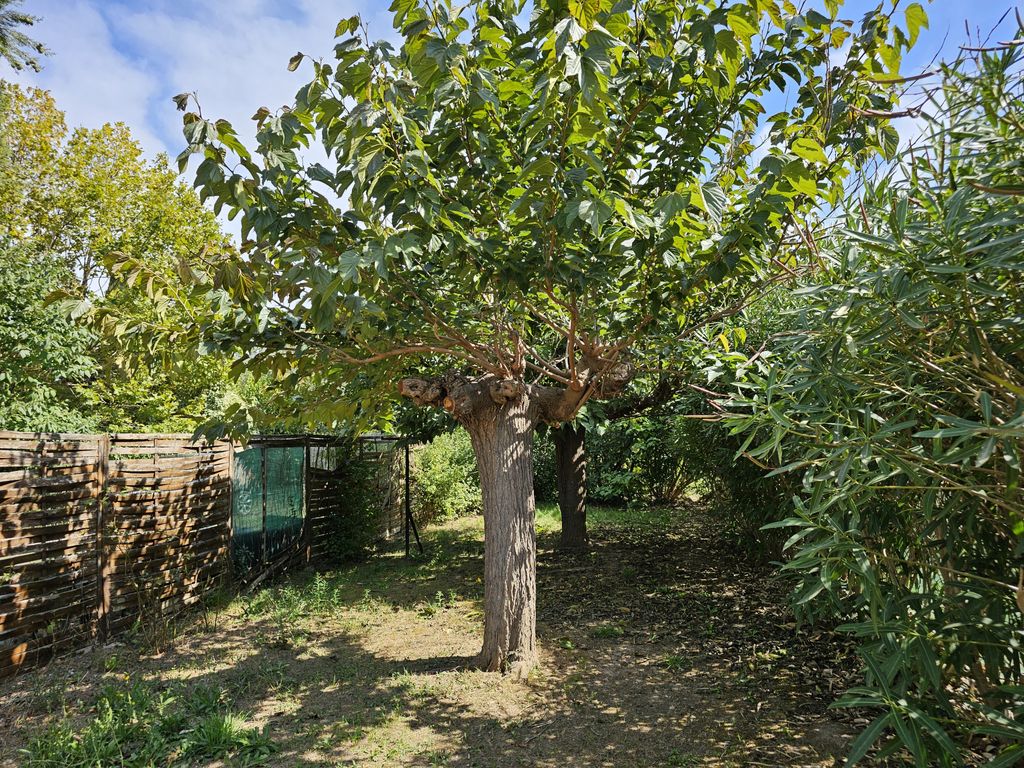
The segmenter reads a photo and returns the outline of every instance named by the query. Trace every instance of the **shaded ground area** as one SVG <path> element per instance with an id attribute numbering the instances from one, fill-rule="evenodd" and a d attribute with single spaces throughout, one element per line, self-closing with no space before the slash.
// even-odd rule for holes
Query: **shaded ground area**
<path id="1" fill-rule="evenodd" d="M 540 669 L 524 682 L 465 669 L 481 635 L 482 528 L 479 519 L 460 520 L 432 529 L 426 536 L 427 557 L 410 564 L 391 552 L 364 564 L 320 574 L 300 574 L 278 586 L 203 612 L 159 654 L 146 654 L 125 643 L 66 658 L 0 686 L 0 765 L 20 765 L 17 751 L 62 716 L 84 724 L 101 685 L 146 681 L 159 690 L 214 686 L 256 726 L 265 727 L 278 749 L 268 764 L 286 766 L 389 765 L 438 766 L 832 766 L 854 728 L 826 710 L 836 691 L 849 685 L 853 664 L 846 647 L 830 635 L 797 630 L 784 607 L 784 588 L 717 538 L 700 512 L 594 512 L 591 553 L 570 557 L 555 551 L 557 521 L 550 510 L 540 516 L 539 599 Z"/>

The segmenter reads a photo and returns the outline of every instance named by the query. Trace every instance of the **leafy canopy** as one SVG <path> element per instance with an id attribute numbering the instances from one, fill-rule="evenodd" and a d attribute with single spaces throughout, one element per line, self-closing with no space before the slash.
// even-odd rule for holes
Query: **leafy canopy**
<path id="1" fill-rule="evenodd" d="M 244 147 L 230 123 L 186 111 L 182 168 L 197 154 L 196 186 L 218 211 L 241 217 L 242 256 L 225 255 L 192 292 L 206 345 L 240 353 L 238 369 L 277 375 L 286 387 L 307 376 L 347 387 L 360 403 L 325 403 L 322 407 L 344 418 L 372 412 L 382 390 L 414 357 L 427 367 L 444 362 L 502 378 L 521 379 L 528 374 L 581 394 L 564 411 L 571 416 L 620 360 L 653 358 L 703 322 L 708 312 L 778 270 L 778 240 L 822 201 L 837 201 L 850 168 L 897 143 L 894 130 L 877 117 L 891 108 L 900 55 L 915 34 L 915 23 L 904 33 L 881 8 L 858 24 L 838 19 L 838 3 L 828 3 L 829 15 L 774 1 L 684 3 L 665 0 L 544 0 L 524 19 L 524 3 L 477 0 L 466 5 L 396 0 L 391 8 L 403 44 L 370 41 L 358 18 L 341 21 L 332 63 L 295 55 L 293 70 L 309 60 L 314 77 L 298 91 L 294 105 L 275 114 L 260 108 L 256 151 Z M 766 116 L 764 103 L 785 90 L 787 109 Z M 764 125 L 768 145 L 759 149 L 754 138 Z M 188 110 L 192 99 L 182 93 L 177 105 Z"/>
<path id="2" fill-rule="evenodd" d="M 179 182 L 165 159 L 147 161 L 126 127 L 118 124 L 69 132 L 62 113 L 49 93 L 0 81 L 0 428 L 78 431 L 101 429 L 191 429 L 215 407 L 225 381 L 223 361 L 187 355 L 173 339 L 164 339 L 174 365 L 166 370 L 158 360 L 130 369 L 124 354 L 127 345 L 91 331 L 83 321 L 80 303 L 70 315 L 48 298 L 58 293 L 98 308 L 100 314 L 123 329 L 144 327 L 157 317 L 144 288 L 107 269 L 110 262 L 143 264 L 153 272 L 172 275 L 199 261 L 204 247 L 225 243 L 214 216 L 201 205 L 195 192 Z"/>

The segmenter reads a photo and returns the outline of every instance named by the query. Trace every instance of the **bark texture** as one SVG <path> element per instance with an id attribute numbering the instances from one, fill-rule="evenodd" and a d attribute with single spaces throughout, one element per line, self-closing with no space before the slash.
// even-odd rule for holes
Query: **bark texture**
<path id="1" fill-rule="evenodd" d="M 533 434 L 539 422 L 558 424 L 572 418 L 588 396 L 608 397 L 619 394 L 634 374 L 631 364 L 613 362 L 598 369 L 596 362 L 586 361 L 584 384 L 564 389 L 528 384 L 520 379 L 503 379 L 490 374 L 474 378 L 454 372 L 429 379 L 409 378 L 399 381 L 398 392 L 418 405 L 443 407 L 469 432 L 480 473 L 485 528 L 484 641 L 477 663 L 485 670 L 526 674 L 536 661 L 536 548 L 532 456 Z"/>
<path id="2" fill-rule="evenodd" d="M 587 501 L 587 487 L 585 437 L 585 427 L 569 424 L 564 424 L 553 432 L 559 507 L 561 519 L 561 530 L 560 545 L 562 549 L 577 551 L 586 549 L 588 542 L 586 521 Z"/>
<path id="3" fill-rule="evenodd" d="M 488 376 L 472 379 L 457 374 L 433 379 L 402 379 L 398 391 L 418 404 L 444 407 L 470 434 L 480 476 L 485 529 L 484 584 L 484 642 L 476 663 L 484 670 L 525 674 L 536 662 L 536 551 L 532 456 L 533 435 L 539 418 L 540 406 L 525 383 Z"/>
<path id="4" fill-rule="evenodd" d="M 529 414 L 529 398 L 521 397 L 502 408 L 496 408 L 467 424 L 476 455 L 481 483 L 485 527 L 484 584 L 484 642 L 478 661 L 481 668 L 491 671 L 526 673 L 536 662 L 535 630 L 536 618 L 536 572 L 535 505 L 533 490 L 532 447 L 534 423 Z"/>

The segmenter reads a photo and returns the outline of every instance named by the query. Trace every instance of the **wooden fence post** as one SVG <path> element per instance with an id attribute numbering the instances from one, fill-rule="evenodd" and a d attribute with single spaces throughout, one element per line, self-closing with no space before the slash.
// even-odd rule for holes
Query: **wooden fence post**
<path id="1" fill-rule="evenodd" d="M 96 583 L 97 587 L 95 633 L 98 639 L 106 639 L 109 629 L 109 614 L 111 606 L 111 588 L 110 577 L 112 572 L 113 552 L 116 542 L 108 541 L 107 529 L 110 515 L 110 503 L 107 497 L 108 493 L 110 434 L 103 434 L 98 441 L 97 450 L 97 485 L 98 489 L 96 509 Z"/>

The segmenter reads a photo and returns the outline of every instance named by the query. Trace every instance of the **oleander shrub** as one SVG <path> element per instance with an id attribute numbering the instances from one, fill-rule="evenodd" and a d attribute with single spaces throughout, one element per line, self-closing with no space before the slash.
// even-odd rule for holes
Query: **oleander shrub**
<path id="1" fill-rule="evenodd" d="M 788 517 L 771 525 L 790 534 L 783 573 L 793 578 L 795 608 L 804 619 L 839 621 L 860 643 L 865 680 L 838 703 L 873 711 L 871 722 L 851 747 L 851 765 L 877 747 L 881 755 L 900 754 L 918 766 L 958 766 L 977 761 L 978 747 L 991 757 L 990 766 L 1019 765 L 1024 759 L 1024 598 L 1024 500 L 1020 492 L 1020 465 L 1024 447 L 1024 205 L 1024 82 L 1020 47 L 1014 46 L 945 68 L 940 87 L 932 93 L 926 134 L 884 177 L 871 180 L 851 209 L 844 229 L 818 241 L 814 255 L 821 265 L 796 291 L 791 331 L 776 339 L 742 384 L 731 425 L 742 439 L 741 452 L 791 479 L 794 492 Z"/>

